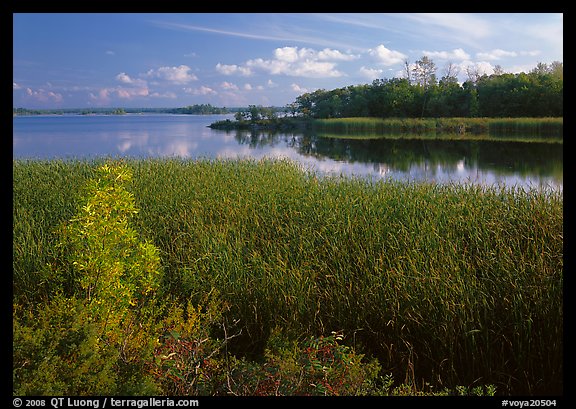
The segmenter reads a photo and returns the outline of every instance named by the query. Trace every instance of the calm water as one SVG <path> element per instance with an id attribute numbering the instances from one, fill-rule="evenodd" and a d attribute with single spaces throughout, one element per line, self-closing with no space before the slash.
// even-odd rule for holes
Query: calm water
<path id="1" fill-rule="evenodd" d="M 233 131 L 229 132 L 212 130 L 206 126 L 215 121 L 232 116 L 215 115 L 205 116 L 183 115 L 71 116 L 34 116 L 13 118 L 13 158 L 51 159 L 56 158 L 67 159 L 90 158 L 105 156 L 118 156 L 142 158 L 156 157 L 207 158 L 261 158 L 265 157 L 288 158 L 300 163 L 306 168 L 323 174 L 352 175 L 374 178 L 391 178 L 401 180 L 431 180 L 442 183 L 461 182 L 514 185 L 563 189 L 563 144 L 470 141 L 400 140 L 355 140 L 322 138 L 314 135 L 253 133 Z"/>

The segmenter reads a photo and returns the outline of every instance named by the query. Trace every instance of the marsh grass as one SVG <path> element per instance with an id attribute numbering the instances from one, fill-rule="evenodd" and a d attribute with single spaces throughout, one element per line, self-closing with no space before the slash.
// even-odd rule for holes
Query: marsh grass
<path id="1" fill-rule="evenodd" d="M 313 123 L 314 130 L 324 134 L 330 134 L 351 135 L 356 138 L 366 134 L 372 137 L 397 137 L 405 135 L 412 137 L 462 138 L 495 137 L 499 139 L 504 138 L 542 139 L 547 140 L 561 141 L 563 133 L 563 118 L 383 118 L 360 118 L 344 118 L 316 119 Z"/>
<path id="2" fill-rule="evenodd" d="M 441 386 L 494 384 L 501 393 L 561 393 L 563 369 L 563 193 L 528 191 L 516 188 L 367 181 L 361 179 L 334 177 L 320 178 L 285 160 L 125 160 L 133 175 L 131 189 L 140 212 L 132 219 L 136 230 L 159 249 L 164 273 L 158 296 L 198 303 L 215 288 L 230 308 L 226 313 L 230 332 L 241 333 L 230 345 L 230 351 L 241 356 L 260 358 L 275 327 L 299 339 L 340 331 L 348 344 L 370 357 L 377 357 L 385 373 L 393 373 L 395 378 L 415 383 L 424 378 Z M 78 189 L 93 175 L 98 162 L 14 161 L 13 297 L 21 304 L 38 302 L 57 290 L 59 284 L 51 280 L 49 264 L 54 261 L 54 231 L 76 211 Z"/>

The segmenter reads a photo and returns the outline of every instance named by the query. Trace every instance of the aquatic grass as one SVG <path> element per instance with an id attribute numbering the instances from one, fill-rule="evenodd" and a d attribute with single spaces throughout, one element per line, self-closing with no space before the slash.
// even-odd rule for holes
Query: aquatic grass
<path id="1" fill-rule="evenodd" d="M 133 227 L 160 250 L 164 276 L 159 293 L 167 298 L 198 303 L 215 288 L 230 308 L 226 313 L 230 333 L 242 333 L 229 344 L 230 351 L 240 356 L 262 357 L 274 327 L 299 338 L 342 331 L 346 342 L 369 356 L 378 357 L 384 373 L 393 373 L 395 379 L 433 380 L 440 386 L 493 384 L 503 393 L 558 393 L 562 388 L 563 358 L 563 193 L 506 187 L 364 180 L 355 178 L 319 177 L 286 160 L 213 160 L 149 159 L 125 161 L 134 176 L 130 187 L 140 211 L 133 219 Z M 14 297 L 25 303 L 57 289 L 57 284 L 37 285 L 51 280 L 42 264 L 52 261 L 52 230 L 73 214 L 75 191 L 95 169 L 94 162 L 14 162 Z"/>
<path id="2" fill-rule="evenodd" d="M 359 117 L 357 118 L 344 118 L 314 119 L 312 128 L 317 132 L 324 134 L 331 134 L 352 135 L 357 138 L 366 135 L 382 137 L 395 137 L 404 135 L 426 137 L 451 138 L 474 138 L 478 136 L 504 138 L 544 139 L 563 140 L 563 118 L 433 118 L 375 118 Z"/>

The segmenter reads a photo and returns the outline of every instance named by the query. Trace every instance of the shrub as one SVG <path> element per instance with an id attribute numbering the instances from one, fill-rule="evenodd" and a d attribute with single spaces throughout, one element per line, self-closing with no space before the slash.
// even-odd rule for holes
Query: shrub
<path id="1" fill-rule="evenodd" d="M 128 225 L 130 217 L 137 212 L 133 196 L 124 186 L 132 179 L 129 170 L 121 164 L 104 164 L 98 168 L 98 178 L 90 181 L 87 187 L 86 203 L 75 217 L 63 226 L 60 246 L 66 259 L 52 264 L 72 273 L 73 295 L 53 294 L 50 300 L 37 307 L 38 321 L 30 320 L 30 311 L 20 312 L 19 306 L 15 305 L 14 326 L 14 354 L 15 358 L 14 373 L 15 390 L 22 394 L 104 394 L 138 392 L 152 388 L 141 369 L 153 349 L 154 338 L 147 335 L 155 330 L 151 318 L 154 313 L 153 297 L 159 283 L 160 261 L 157 249 L 152 244 L 139 242 L 136 232 Z M 63 275 L 63 271 L 56 271 L 55 276 Z"/>

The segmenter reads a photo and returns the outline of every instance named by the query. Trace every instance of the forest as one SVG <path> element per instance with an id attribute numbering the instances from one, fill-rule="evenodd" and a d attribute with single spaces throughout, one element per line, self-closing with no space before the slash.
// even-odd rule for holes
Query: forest
<path id="1" fill-rule="evenodd" d="M 424 56 L 414 64 L 406 64 L 404 78 L 376 79 L 370 84 L 349 86 L 331 90 L 320 89 L 298 96 L 295 101 L 287 106 L 288 114 L 311 118 L 373 117 L 387 118 L 394 117 L 406 118 L 443 117 L 563 117 L 563 62 L 554 62 L 550 64 L 540 63 L 528 73 L 523 72 L 518 74 L 506 73 L 498 66 L 492 75 L 482 75 L 472 70 L 467 71 L 468 79 L 460 85 L 457 78 L 458 72 L 451 63 L 445 67 L 443 76 L 437 81 L 435 63 L 429 58 Z"/>

